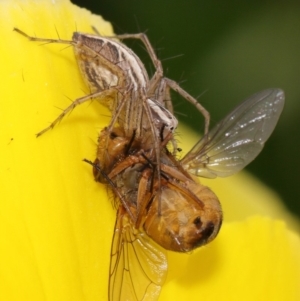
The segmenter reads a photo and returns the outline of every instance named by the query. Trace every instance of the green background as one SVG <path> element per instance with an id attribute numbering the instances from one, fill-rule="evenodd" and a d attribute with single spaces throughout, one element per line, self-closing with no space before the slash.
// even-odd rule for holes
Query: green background
<path id="1" fill-rule="evenodd" d="M 163 63 L 166 76 L 178 82 L 193 96 L 200 96 L 200 101 L 211 113 L 213 124 L 221 119 L 240 102 L 249 96 L 263 89 L 275 87 L 282 88 L 286 94 L 286 105 L 278 126 L 258 158 L 246 168 L 275 190 L 283 199 L 291 211 L 300 216 L 300 189 L 296 186 L 299 182 L 300 164 L 299 154 L 300 142 L 300 1 L 245 1 L 159 0 L 144 1 L 140 0 L 107 0 L 81 1 L 77 0 L 72 2 L 89 9 L 112 23 L 116 33 L 127 33 L 146 32 Z M 203 121 L 193 107 L 175 95 L 175 111 L 179 112 L 180 121 L 188 124 L 200 133 L 203 128 Z M 143 58 L 147 60 L 147 56 L 139 43 L 133 42 L 130 46 Z"/>

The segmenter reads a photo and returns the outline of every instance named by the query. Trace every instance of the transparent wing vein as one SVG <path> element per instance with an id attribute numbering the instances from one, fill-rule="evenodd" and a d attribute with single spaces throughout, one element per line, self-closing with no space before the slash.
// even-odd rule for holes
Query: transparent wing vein
<path id="1" fill-rule="evenodd" d="M 115 228 L 111 252 L 110 274 L 109 281 L 109 301 L 155 301 L 157 300 L 167 272 L 167 262 L 166 251 L 155 243 L 142 231 L 135 229 L 127 213 L 120 207 Z"/>
<path id="2" fill-rule="evenodd" d="M 266 141 L 274 130 L 284 106 L 284 92 L 279 89 L 268 89 L 255 94 L 243 102 L 218 124 L 205 136 L 201 139 L 181 161 L 185 168 L 195 175 L 212 178 L 229 176 L 241 170 L 255 158 L 261 151 Z"/>

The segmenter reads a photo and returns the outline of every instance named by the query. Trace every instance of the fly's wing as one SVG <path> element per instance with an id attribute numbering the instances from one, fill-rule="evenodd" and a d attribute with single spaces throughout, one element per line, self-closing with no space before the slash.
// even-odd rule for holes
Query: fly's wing
<path id="1" fill-rule="evenodd" d="M 114 235 L 112 243 L 109 282 L 109 301 L 157 301 L 159 294 L 167 273 L 167 259 L 165 250 L 154 242 L 143 232 L 135 229 L 129 217 L 124 208 L 120 206 L 118 212 Z"/>
<path id="2" fill-rule="evenodd" d="M 284 92 L 279 89 L 269 89 L 255 94 L 243 102 L 218 124 L 205 136 L 201 139 L 181 161 L 184 167 L 191 173 L 199 176 L 211 178 L 220 177 L 227 177 L 241 170 L 255 158 L 261 151 L 266 141 L 274 130 L 284 106 Z"/>

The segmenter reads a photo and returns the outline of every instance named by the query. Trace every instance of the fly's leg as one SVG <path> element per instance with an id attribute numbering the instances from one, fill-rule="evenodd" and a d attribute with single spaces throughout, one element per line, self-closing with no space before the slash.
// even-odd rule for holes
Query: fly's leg
<path id="1" fill-rule="evenodd" d="M 150 179 L 148 178 L 153 177 L 153 173 L 150 169 L 146 169 L 142 174 L 138 187 L 137 200 L 137 210 L 135 224 L 135 226 L 138 230 L 141 226 L 143 221 L 143 217 L 146 216 L 145 212 L 147 209 L 147 207 L 152 199 L 153 193 L 153 191 L 148 191 L 148 184 Z"/>

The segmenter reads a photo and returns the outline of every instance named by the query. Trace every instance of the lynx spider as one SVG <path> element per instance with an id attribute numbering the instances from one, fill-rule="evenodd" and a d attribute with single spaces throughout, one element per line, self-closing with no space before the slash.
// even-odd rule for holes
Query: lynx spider
<path id="1" fill-rule="evenodd" d="M 109 68 L 118 81 L 117 85 L 113 85 L 113 80 L 103 84 L 107 84 L 107 88 L 102 90 L 103 82 L 107 79 L 102 75 L 98 78 L 102 83 L 93 78 L 82 69 L 83 76 L 92 89 L 92 93 L 83 97 L 78 98 L 70 105 L 47 127 L 37 134 L 38 137 L 55 126 L 63 117 L 77 106 L 91 99 L 103 96 L 115 91 L 124 93 L 121 102 L 112 113 L 113 117 L 108 128 L 112 128 L 122 111 L 122 108 L 126 102 L 133 102 L 133 100 L 129 100 L 131 90 L 139 90 L 140 95 L 138 95 L 142 102 L 150 127 L 153 120 L 154 110 L 159 118 L 163 122 L 165 126 L 173 131 L 172 125 L 176 124 L 173 118 L 173 108 L 169 93 L 170 88 L 175 91 L 192 104 L 201 112 L 205 119 L 205 126 L 204 135 L 208 132 L 210 116 L 207 110 L 194 98 L 185 91 L 174 81 L 163 76 L 163 69 L 147 36 L 143 33 L 118 35 L 111 37 L 103 37 L 96 35 L 82 34 L 74 31 L 73 40 L 40 38 L 27 35 L 26 33 L 15 27 L 15 31 L 32 41 L 67 44 L 72 45 L 77 52 L 82 49 L 91 53 L 96 57 L 93 58 L 98 60 Z M 139 59 L 128 47 L 112 39 L 140 39 L 145 46 L 155 68 L 155 73 L 149 81 L 147 72 Z M 106 43 L 111 51 L 117 51 L 118 58 L 126 59 L 131 70 L 126 70 L 117 67 L 123 62 L 110 62 L 94 48 L 100 45 L 89 45 L 82 43 L 84 38 L 89 39 L 90 44 L 98 42 L 102 44 Z M 127 71 L 135 71 L 139 71 L 139 74 L 131 74 Z M 130 87 L 124 87 L 126 80 L 129 81 Z M 133 64 L 137 64 L 140 70 L 135 70 Z M 136 126 L 137 136 L 142 135 L 138 131 L 138 127 Z M 122 124 L 127 131 L 127 123 Z M 156 129 L 152 128 L 153 136 Z M 139 103 L 134 103 L 140 108 Z M 167 123 L 167 119 L 171 120 Z"/>

